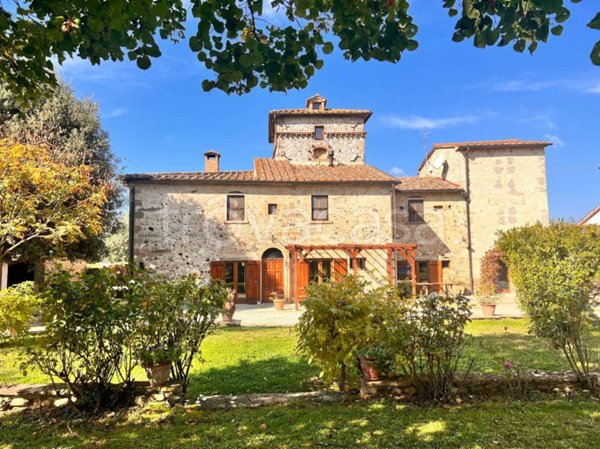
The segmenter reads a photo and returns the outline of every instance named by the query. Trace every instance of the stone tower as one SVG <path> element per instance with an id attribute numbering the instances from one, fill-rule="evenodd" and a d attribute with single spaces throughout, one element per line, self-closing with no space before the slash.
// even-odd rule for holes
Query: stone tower
<path id="1" fill-rule="evenodd" d="M 365 164 L 365 124 L 372 114 L 369 110 L 335 109 L 327 108 L 327 99 L 317 94 L 307 100 L 305 108 L 276 110 L 269 112 L 269 142 L 273 144 L 273 155 L 275 159 L 287 160 L 294 164 L 315 165 L 342 165 Z"/>

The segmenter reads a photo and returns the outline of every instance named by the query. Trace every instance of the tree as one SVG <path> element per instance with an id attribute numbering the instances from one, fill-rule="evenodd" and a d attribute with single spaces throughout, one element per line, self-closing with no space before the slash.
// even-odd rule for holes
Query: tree
<path id="1" fill-rule="evenodd" d="M 507 256 L 512 279 L 516 287 L 520 303 L 531 319 L 531 329 L 535 335 L 546 339 L 557 349 L 561 350 L 574 372 L 590 388 L 594 388 L 590 375 L 590 366 L 591 358 L 585 343 L 591 330 L 600 326 L 594 309 L 598 304 L 598 281 L 600 277 L 600 226 L 587 226 L 558 222 L 545 226 L 540 224 L 527 227 L 517 228 L 501 233 L 497 246 Z"/>
<path id="2" fill-rule="evenodd" d="M 15 0 L 12 8 L 0 7 L 0 28 L 4 34 L 0 46 L 0 75 L 10 89 L 21 98 L 31 98 L 56 82 L 54 71 L 56 61 L 60 64 L 70 57 L 79 57 L 97 65 L 106 60 L 121 61 L 127 58 L 147 70 L 154 59 L 161 55 L 158 38 L 175 42 L 186 39 L 199 61 L 216 75 L 215 79 L 202 81 L 205 91 L 217 88 L 229 93 L 245 93 L 260 85 L 276 91 L 305 87 L 309 78 L 325 64 L 321 55 L 333 52 L 332 35 L 346 58 L 398 62 L 404 51 L 416 50 L 418 44 L 415 38 L 418 28 L 409 13 L 410 0 L 193 0 L 189 2 L 192 22 L 182 0 L 112 0 L 108 2 L 100 0 Z M 457 42 L 470 38 L 477 47 L 512 45 L 515 51 L 522 52 L 527 48 L 532 54 L 540 42 L 546 42 L 550 35 L 559 36 L 570 13 L 566 0 L 442 0 L 451 17 L 458 17 L 453 38 Z M 280 12 L 281 20 L 272 24 L 265 12 L 267 6 Z M 600 40 L 591 51 L 592 63 L 600 66 Z M 600 30 L 600 12 L 587 25 L 593 29 Z M 186 27 L 197 31 L 188 38 L 185 34 Z"/>
<path id="3" fill-rule="evenodd" d="M 13 258 L 43 254 L 48 254 L 52 251 L 60 253 L 66 245 L 75 244 L 88 235 L 98 235 L 103 231 L 102 220 L 102 212 L 110 187 L 106 185 L 100 186 L 91 184 L 91 169 L 86 166 L 69 167 L 54 160 L 49 150 L 40 146 L 26 145 L 5 139 L 0 141 L 0 261 Z"/>
<path id="4" fill-rule="evenodd" d="M 104 229 L 109 233 L 117 225 L 122 199 L 122 189 L 114 183 L 119 161 L 111 149 L 108 133 L 102 128 L 97 105 L 89 100 L 80 100 L 76 98 L 71 88 L 60 82 L 50 94 L 27 106 L 18 102 L 16 97 L 5 88 L 0 87 L 0 138 L 11 138 L 28 145 L 44 146 L 48 149 L 53 160 L 71 167 L 85 165 L 90 168 L 90 180 L 93 185 L 100 186 L 110 183 L 114 186 L 109 192 L 108 200 L 103 207 L 102 221 Z M 88 235 L 76 245 L 69 247 L 70 255 L 78 257 L 96 258 L 103 250 L 102 240 L 94 235 Z"/>
<path id="5" fill-rule="evenodd" d="M 129 223 L 127 217 L 123 215 L 111 233 L 103 240 L 106 248 L 106 258 L 110 263 L 128 262 L 129 250 L 128 246 L 129 240 Z"/>

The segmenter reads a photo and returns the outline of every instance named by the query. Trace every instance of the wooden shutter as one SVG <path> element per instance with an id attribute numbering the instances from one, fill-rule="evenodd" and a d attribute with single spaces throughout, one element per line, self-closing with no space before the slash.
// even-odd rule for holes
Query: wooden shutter
<path id="1" fill-rule="evenodd" d="M 441 261 L 430 261 L 428 264 L 428 282 L 435 285 L 430 286 L 430 291 L 435 292 L 441 292 L 442 290 L 441 285 L 443 281 L 441 266 Z"/>
<path id="2" fill-rule="evenodd" d="M 301 300 L 305 299 L 307 297 L 307 293 L 306 289 L 309 283 L 309 263 L 305 260 L 299 260 L 297 264 L 296 281 L 296 290 L 298 299 Z"/>
<path id="3" fill-rule="evenodd" d="M 215 280 L 224 280 L 225 278 L 225 262 L 215 261 L 216 262 L 211 262 L 211 278 Z"/>
<path id="4" fill-rule="evenodd" d="M 334 270 L 333 277 L 335 281 L 340 281 L 342 278 L 348 274 L 348 263 L 347 259 L 334 259 Z"/>
<path id="5" fill-rule="evenodd" d="M 260 269 L 261 261 L 248 261 L 246 264 L 246 301 L 249 303 L 255 303 L 259 300 L 260 292 Z"/>

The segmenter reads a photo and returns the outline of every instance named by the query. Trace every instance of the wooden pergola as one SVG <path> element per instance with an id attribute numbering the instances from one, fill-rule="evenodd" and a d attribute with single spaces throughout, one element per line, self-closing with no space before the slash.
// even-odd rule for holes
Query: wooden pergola
<path id="1" fill-rule="evenodd" d="M 417 294 L 417 286 L 415 254 L 416 244 L 347 244 L 325 245 L 288 245 L 290 268 L 289 272 L 290 278 L 290 288 L 294 301 L 296 310 L 299 310 L 299 300 L 297 280 L 299 264 L 306 261 L 311 253 L 318 251 L 327 253 L 331 251 L 345 254 L 352 262 L 352 271 L 355 278 L 358 276 L 358 260 L 365 251 L 373 250 L 386 251 L 386 260 L 385 269 L 387 273 L 388 281 L 390 284 L 394 283 L 396 276 L 394 272 L 396 266 L 395 262 L 400 257 L 408 263 L 411 269 L 411 282 L 413 295 Z"/>

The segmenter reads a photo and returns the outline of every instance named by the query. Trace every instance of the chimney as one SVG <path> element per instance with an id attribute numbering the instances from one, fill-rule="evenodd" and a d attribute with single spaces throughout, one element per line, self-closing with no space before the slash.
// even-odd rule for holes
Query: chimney
<path id="1" fill-rule="evenodd" d="M 207 172 L 219 172 L 219 162 L 221 155 L 217 151 L 211 150 L 204 153 L 205 168 L 204 171 Z"/>

